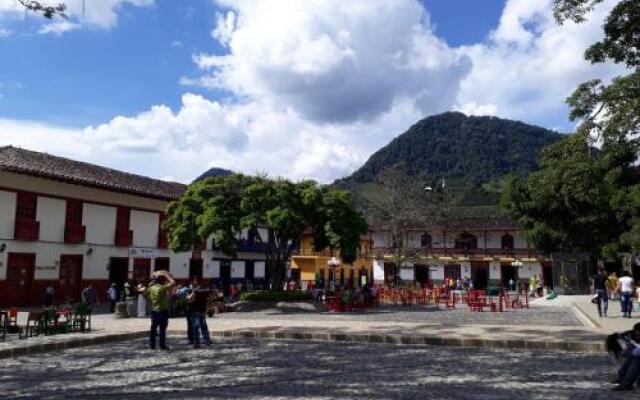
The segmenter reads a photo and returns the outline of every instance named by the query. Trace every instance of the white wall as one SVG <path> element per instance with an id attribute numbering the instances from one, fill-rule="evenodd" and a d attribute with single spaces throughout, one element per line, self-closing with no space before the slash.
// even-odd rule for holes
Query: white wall
<path id="1" fill-rule="evenodd" d="M 209 261 L 205 263 L 205 267 L 203 273 L 203 278 L 219 278 L 220 276 L 220 261 L 214 260 L 216 261 Z"/>
<path id="2" fill-rule="evenodd" d="M 540 263 L 533 263 L 525 262 L 522 267 L 518 267 L 518 279 L 529 279 L 532 275 L 536 275 L 539 280 L 542 275 L 542 267 Z"/>
<path id="3" fill-rule="evenodd" d="M 115 241 L 115 233 L 116 215 L 117 209 L 114 207 L 105 206 L 89 203 L 83 203 L 83 223 L 86 227 L 86 243 L 96 244 L 113 245 Z"/>
<path id="4" fill-rule="evenodd" d="M 430 271 L 429 273 L 430 279 L 435 280 L 444 280 L 444 265 L 441 263 L 433 263 L 429 265 Z"/>
<path id="5" fill-rule="evenodd" d="M 66 213 L 66 200 L 38 196 L 37 201 L 37 211 L 36 220 L 40 222 L 39 240 L 47 242 L 64 242 L 64 236 Z"/>
<path id="6" fill-rule="evenodd" d="M 244 278 L 245 276 L 245 261 L 232 261 L 231 266 L 231 278 Z"/>
<path id="7" fill-rule="evenodd" d="M 178 279 L 189 279 L 189 263 L 191 256 L 191 252 L 181 252 L 172 254 L 170 261 L 170 271 L 173 276 Z M 205 264 L 207 259 L 205 256 L 205 252 L 202 252 L 202 257 L 206 261 L 202 263 Z"/>
<path id="8" fill-rule="evenodd" d="M 133 230 L 133 246 L 140 247 L 148 247 L 153 248 L 157 247 L 157 241 L 159 229 L 159 214 L 155 213 L 135 210 L 132 210 L 130 220 L 130 229 Z"/>
<path id="9" fill-rule="evenodd" d="M 16 209 L 16 195 L 14 192 L 0 191 L 0 238 L 7 239 L 13 239 L 14 231 L 14 225 Z"/>
<path id="10" fill-rule="evenodd" d="M 258 261 L 254 263 L 254 277 L 257 278 L 266 278 L 266 263 L 263 261 Z"/>
<path id="11" fill-rule="evenodd" d="M 501 278 L 501 263 L 498 261 L 492 261 L 491 263 L 490 261 L 489 275 L 489 279 L 494 280 L 500 280 Z"/>

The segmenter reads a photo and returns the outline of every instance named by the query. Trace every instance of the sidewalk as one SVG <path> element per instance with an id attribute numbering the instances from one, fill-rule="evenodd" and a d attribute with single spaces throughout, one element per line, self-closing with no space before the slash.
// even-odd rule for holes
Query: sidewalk
<path id="1" fill-rule="evenodd" d="M 464 346 L 469 347 L 498 347 L 561 350 L 588 352 L 603 352 L 606 329 L 575 326 L 499 325 L 474 325 L 428 322 L 371 321 L 359 319 L 357 315 L 341 314 L 342 319 L 332 318 L 330 314 L 310 314 L 304 318 L 292 319 L 285 316 L 255 314 L 255 318 L 247 318 L 246 313 L 228 313 L 208 319 L 208 324 L 213 336 L 273 339 L 289 339 L 343 341 Z M 0 342 L 0 358 L 21 354 L 57 350 L 65 348 L 145 336 L 149 326 L 149 318 L 116 319 L 110 313 L 93 316 L 92 322 L 93 332 L 86 334 L 78 333 Z M 169 324 L 169 334 L 186 336 L 186 318 L 173 318 Z M 575 301 L 571 300 L 567 305 L 572 306 Z"/>
<path id="2" fill-rule="evenodd" d="M 609 301 L 608 312 L 608 316 L 602 318 L 598 316 L 597 310 L 597 306 L 591 303 L 591 295 L 584 295 L 582 296 L 564 296 L 570 298 L 573 305 L 577 308 L 595 324 L 595 330 L 607 334 L 624 331 L 632 329 L 634 324 L 640 322 L 640 312 L 632 312 L 632 319 L 622 318 L 620 310 L 620 301 Z M 636 305 L 634 300 L 634 311 Z"/>

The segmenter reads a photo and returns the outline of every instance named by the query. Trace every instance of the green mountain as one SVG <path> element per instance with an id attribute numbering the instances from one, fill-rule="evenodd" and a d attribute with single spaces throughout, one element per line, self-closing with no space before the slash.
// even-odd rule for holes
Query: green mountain
<path id="1" fill-rule="evenodd" d="M 221 168 L 213 167 L 208 170 L 195 179 L 194 182 L 200 181 L 210 177 L 224 176 L 228 176 L 233 174 L 233 171 Z"/>
<path id="2" fill-rule="evenodd" d="M 525 175 L 537 168 L 538 154 L 541 148 L 560 139 L 560 134 L 543 128 L 516 121 L 484 116 L 467 116 L 459 112 L 448 112 L 426 118 L 420 121 L 372 155 L 364 165 L 350 176 L 336 181 L 334 186 L 350 190 L 359 206 L 366 211 L 368 202 L 377 195 L 379 188 L 376 183 L 381 172 L 391 167 L 400 166 L 416 185 L 441 187 L 444 179 L 447 190 L 459 193 L 455 206 L 497 208 L 500 192 L 500 179 L 510 173 Z"/>

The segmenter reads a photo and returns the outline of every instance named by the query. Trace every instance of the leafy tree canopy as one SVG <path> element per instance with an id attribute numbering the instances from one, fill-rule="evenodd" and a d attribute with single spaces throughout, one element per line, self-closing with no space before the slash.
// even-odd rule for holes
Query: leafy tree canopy
<path id="1" fill-rule="evenodd" d="M 316 251 L 328 248 L 339 250 L 344 262 L 351 263 L 356 258 L 361 236 L 369 230 L 362 215 L 354 209 L 349 194 L 343 191 L 332 190 L 313 181 L 292 182 L 284 179 L 272 179 L 234 174 L 204 179 L 191 184 L 183 197 L 169 205 L 165 225 L 170 235 L 170 247 L 176 251 L 187 251 L 213 234 L 216 247 L 231 257 L 235 257 L 238 250 L 238 238 L 243 231 L 253 231 L 256 242 L 263 244 L 270 279 L 274 287 L 279 287 L 285 275 L 287 261 L 305 230 L 312 231 Z"/>
<path id="2" fill-rule="evenodd" d="M 570 118 L 579 123 L 577 133 L 541 151 L 541 170 L 532 174 L 526 179 L 512 178 L 506 186 L 503 201 L 504 209 L 525 224 L 535 245 L 545 250 L 564 249 L 577 249 L 590 252 L 595 255 L 618 257 L 625 252 L 640 252 L 640 171 L 638 167 L 640 119 L 640 4 L 637 0 L 619 1 L 607 17 L 603 27 L 604 39 L 590 46 L 585 53 L 585 59 L 593 63 L 609 61 L 626 65 L 628 73 L 617 77 L 607 84 L 599 80 L 591 80 L 580 85 L 567 101 L 571 109 Z M 589 12 L 602 0 L 556 0 L 554 6 L 555 16 L 560 23 L 568 19 L 577 22 L 585 21 Z"/>

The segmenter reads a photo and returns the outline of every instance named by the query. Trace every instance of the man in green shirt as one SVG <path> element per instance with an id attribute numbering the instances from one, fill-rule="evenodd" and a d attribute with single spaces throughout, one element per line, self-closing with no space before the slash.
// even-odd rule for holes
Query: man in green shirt
<path id="1" fill-rule="evenodd" d="M 149 345 L 151 349 L 156 349 L 156 338 L 159 328 L 159 334 L 160 348 L 164 350 L 168 350 L 166 343 L 166 331 L 168 324 L 168 313 L 169 297 L 171 293 L 171 287 L 175 284 L 175 280 L 168 271 L 161 270 L 156 271 L 149 287 L 142 290 L 142 293 L 146 295 L 150 304 L 151 312 L 151 325 L 149 337 Z"/>

